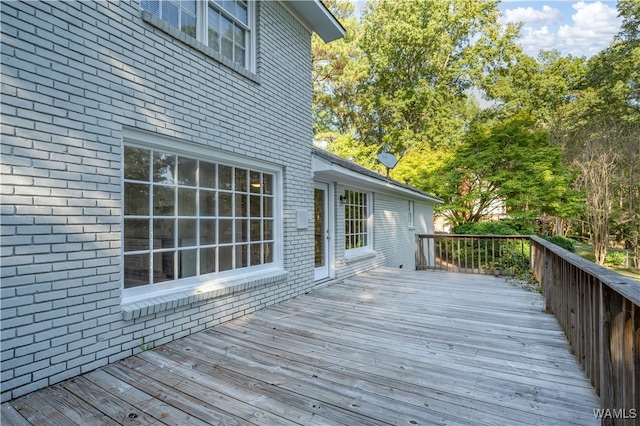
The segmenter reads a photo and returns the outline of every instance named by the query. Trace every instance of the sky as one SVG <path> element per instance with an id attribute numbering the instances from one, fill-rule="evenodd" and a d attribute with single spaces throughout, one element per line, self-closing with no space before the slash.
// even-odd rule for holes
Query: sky
<path id="1" fill-rule="evenodd" d="M 591 0 L 539 0 L 533 1 L 511 0 L 502 0 L 499 5 L 503 14 L 502 23 L 513 22 L 523 22 L 519 42 L 527 54 L 535 57 L 541 49 L 547 50 L 556 49 L 566 55 L 591 57 L 608 46 L 620 29 L 621 19 L 617 17 L 616 1 L 610 0 L 595 1 Z"/>

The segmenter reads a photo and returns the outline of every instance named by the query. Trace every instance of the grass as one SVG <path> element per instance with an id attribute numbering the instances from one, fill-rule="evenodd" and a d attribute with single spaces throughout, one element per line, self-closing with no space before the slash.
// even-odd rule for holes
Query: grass
<path id="1" fill-rule="evenodd" d="M 575 254 L 594 263 L 595 259 L 591 245 L 580 242 L 573 242 L 576 249 Z M 623 266 L 617 266 L 609 265 L 605 264 L 604 267 L 615 271 L 621 274 L 632 278 L 636 280 L 640 281 L 640 270 L 638 269 L 627 268 Z M 610 249 L 608 250 L 613 251 L 620 251 L 622 250 Z"/>

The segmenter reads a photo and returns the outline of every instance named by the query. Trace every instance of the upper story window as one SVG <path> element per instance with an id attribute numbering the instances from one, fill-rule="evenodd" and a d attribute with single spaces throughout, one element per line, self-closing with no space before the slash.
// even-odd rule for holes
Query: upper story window
<path id="1" fill-rule="evenodd" d="M 345 205 L 344 203 L 345 221 L 345 247 L 346 251 L 355 250 L 351 252 L 368 250 L 372 248 L 370 218 L 370 194 L 347 189 L 344 193 Z"/>
<path id="2" fill-rule="evenodd" d="M 236 272 L 256 270 L 277 266 L 281 261 L 277 255 L 279 240 L 277 190 L 278 172 L 253 166 L 240 166 L 195 155 L 183 155 L 170 150 L 139 146 L 125 145 L 124 153 L 123 242 L 124 283 L 125 295 L 138 295 L 160 290 L 169 290 L 197 277 L 210 274 L 227 276 Z"/>
<path id="3" fill-rule="evenodd" d="M 204 44 L 226 59 L 248 69 L 252 68 L 254 43 L 253 39 L 255 2 L 239 0 L 141 0 L 141 7 Z"/>

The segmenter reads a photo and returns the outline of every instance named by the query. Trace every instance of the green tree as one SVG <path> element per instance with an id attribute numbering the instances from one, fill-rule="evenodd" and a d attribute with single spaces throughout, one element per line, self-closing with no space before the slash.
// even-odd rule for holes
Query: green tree
<path id="1" fill-rule="evenodd" d="M 360 46 L 368 61 L 368 79 L 359 87 L 361 120 L 358 127 L 358 136 L 364 139 L 366 144 L 375 144 L 382 150 L 398 154 L 411 151 L 413 146 L 455 146 L 463 134 L 468 118 L 467 100 L 468 92 L 496 62 L 494 55 L 503 52 L 505 46 L 512 46 L 517 30 L 512 25 L 504 29 L 497 21 L 500 15 L 496 0 L 486 1 L 475 0 L 455 2 L 445 2 L 438 0 L 378 0 L 369 2 L 363 17 L 363 32 Z"/>
<path id="2" fill-rule="evenodd" d="M 366 60 L 363 56 L 358 46 L 360 35 L 360 24 L 354 15 L 354 4 L 348 0 L 328 0 L 324 2 L 345 27 L 346 33 L 344 38 L 326 44 L 315 33 L 312 39 L 312 66 L 313 88 L 314 134 L 326 136 L 332 132 L 333 136 L 353 134 L 359 110 L 357 89 L 366 75 Z"/>
<path id="3" fill-rule="evenodd" d="M 579 92 L 585 86 L 585 77 L 587 73 L 587 63 L 585 58 L 577 58 L 570 56 L 562 57 L 560 51 L 553 51 L 542 51 L 536 59 L 521 53 L 516 54 L 517 59 L 506 67 L 498 68 L 485 79 L 482 87 L 490 98 L 498 101 L 501 109 L 505 109 L 513 113 L 520 110 L 528 111 L 535 118 L 538 125 L 547 128 L 553 121 L 556 111 L 561 107 L 574 101 Z"/>
<path id="4" fill-rule="evenodd" d="M 640 261 L 640 142 L 640 32 L 637 27 L 640 22 L 640 2 L 633 0 L 620 0 L 617 6 L 623 21 L 621 30 L 609 47 L 588 61 L 583 87 L 571 102 L 557 109 L 554 126 L 554 137 L 564 148 L 567 161 L 578 173 L 577 186 L 584 191 L 586 198 L 585 220 L 589 227 L 589 234 L 594 250 L 596 263 L 604 263 L 611 233 L 615 233 L 616 238 L 633 250 L 636 267 Z"/>
<path id="5" fill-rule="evenodd" d="M 523 225 L 531 224 L 536 217 L 545 214 L 554 216 L 561 213 L 559 207 L 573 196 L 567 188 L 572 177 L 563 166 L 561 149 L 550 141 L 546 132 L 540 129 L 534 130 L 534 119 L 524 112 L 492 124 L 474 124 L 467 135 L 464 142 L 444 169 L 442 174 L 446 183 L 446 189 L 442 195 L 445 200 L 443 211 L 453 226 L 479 221 L 504 204 L 508 215 Z"/>

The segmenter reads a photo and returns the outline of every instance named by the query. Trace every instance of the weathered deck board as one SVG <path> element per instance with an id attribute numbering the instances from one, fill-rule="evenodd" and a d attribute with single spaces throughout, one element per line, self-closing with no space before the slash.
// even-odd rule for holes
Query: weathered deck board
<path id="1" fill-rule="evenodd" d="M 380 268 L 135 356 L 74 379 L 3 404 L 2 425 L 47 424 L 177 424 L 273 425 L 484 424 L 596 425 L 592 410 L 599 407 L 598 398 L 579 368 L 554 317 L 543 312 L 542 297 L 496 277 L 442 272 L 406 271 Z"/>

